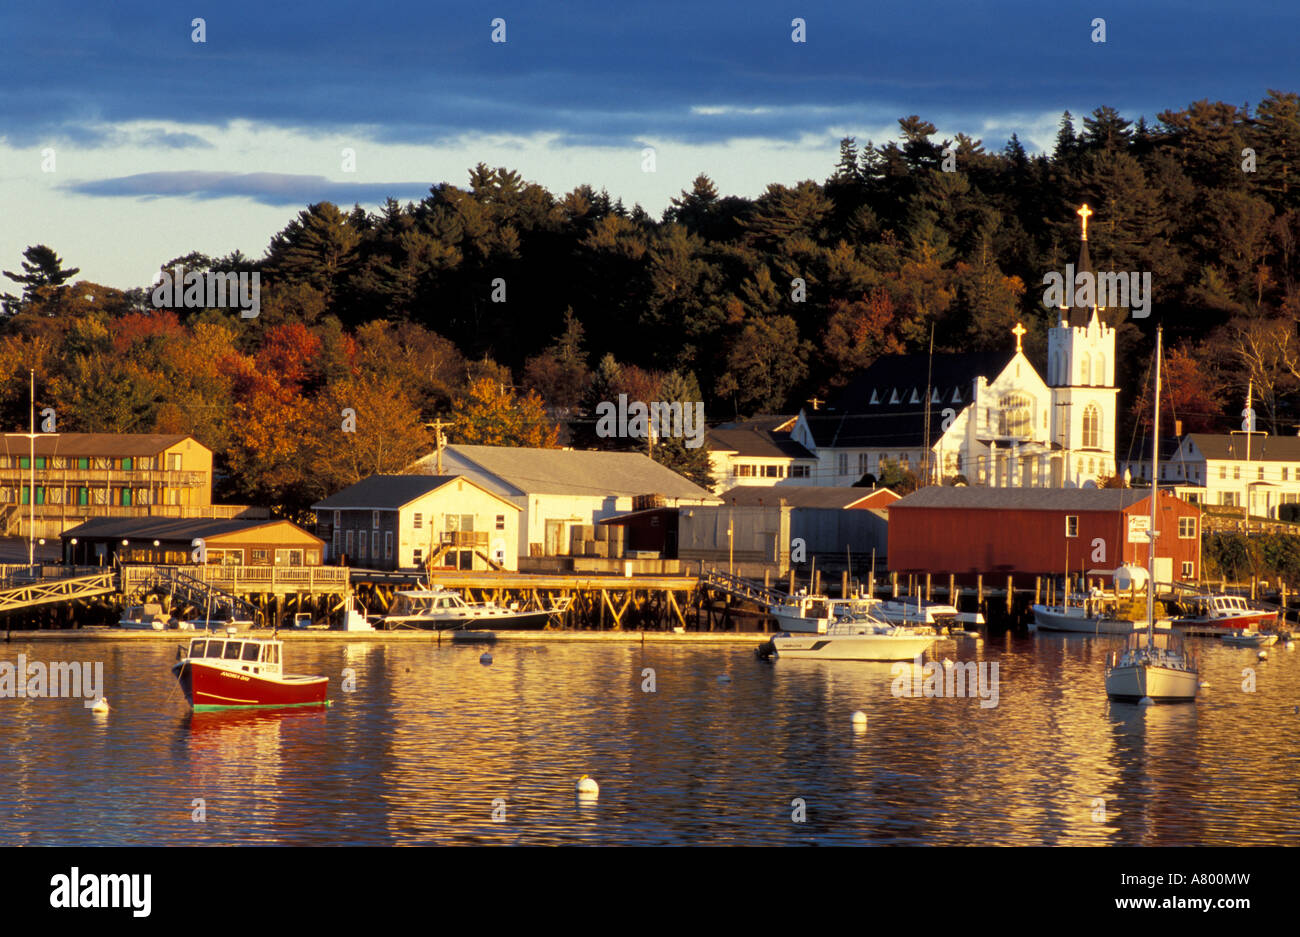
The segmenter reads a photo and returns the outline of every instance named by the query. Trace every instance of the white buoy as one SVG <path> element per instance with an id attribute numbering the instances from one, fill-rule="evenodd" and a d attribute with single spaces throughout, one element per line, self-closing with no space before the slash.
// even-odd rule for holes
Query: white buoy
<path id="1" fill-rule="evenodd" d="M 1262 661 L 1268 659 L 1268 653 L 1264 650 L 1260 650 L 1257 655 L 1257 658 Z"/>
<path id="2" fill-rule="evenodd" d="M 110 707 L 106 698 L 100 697 L 96 702 L 92 708 L 92 712 L 99 714 L 109 713 Z"/>
<path id="3" fill-rule="evenodd" d="M 1288 651 L 1293 651 L 1295 648 L 1295 642 L 1290 640 L 1289 640 L 1284 644 L 1284 648 Z"/>
<path id="4" fill-rule="evenodd" d="M 1203 689 L 1211 686 L 1210 682 L 1206 681 L 1201 681 L 1198 686 Z"/>
<path id="5" fill-rule="evenodd" d="M 866 714 L 861 711 L 855 711 L 852 715 L 851 720 L 854 727 L 859 729 L 863 729 L 867 726 L 868 720 Z"/>
<path id="6" fill-rule="evenodd" d="M 484 652 L 480 657 L 480 663 L 484 665 L 491 665 L 493 661 L 492 655 L 488 652 Z"/>
<path id="7" fill-rule="evenodd" d="M 596 781 L 588 775 L 584 774 L 575 782 L 575 789 L 579 797 L 592 798 L 599 796 L 599 787 Z"/>
<path id="8" fill-rule="evenodd" d="M 1154 700 L 1149 697 L 1145 696 L 1139 701 L 1139 706 L 1149 706 L 1154 704 Z"/>
<path id="9" fill-rule="evenodd" d="M 722 674 L 717 677 L 717 683 L 727 683 L 731 682 L 731 677 L 726 674 Z"/>

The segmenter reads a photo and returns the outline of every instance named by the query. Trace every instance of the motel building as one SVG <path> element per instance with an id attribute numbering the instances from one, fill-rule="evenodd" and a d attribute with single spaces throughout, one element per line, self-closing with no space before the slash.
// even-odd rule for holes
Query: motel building
<path id="1" fill-rule="evenodd" d="M 931 486 L 915 492 L 889 505 L 888 564 L 892 572 L 952 574 L 972 580 L 977 573 L 995 577 L 995 583 L 1012 574 L 1019 586 L 1032 586 L 1035 576 L 1060 576 L 1067 572 L 1108 579 L 1114 569 L 1126 563 L 1147 566 L 1150 492 L 1136 489 L 1020 489 Z M 1201 574 L 1200 509 L 1162 490 L 1159 495 L 1156 525 L 1155 579 L 1159 582 L 1198 581 Z"/>

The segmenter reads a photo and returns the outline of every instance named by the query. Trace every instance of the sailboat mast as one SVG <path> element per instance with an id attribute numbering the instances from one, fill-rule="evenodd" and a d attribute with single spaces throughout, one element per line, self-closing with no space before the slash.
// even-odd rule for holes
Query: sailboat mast
<path id="1" fill-rule="evenodd" d="M 1158 325 L 1157 332 L 1154 391 L 1154 410 L 1150 522 L 1148 534 L 1148 580 L 1147 597 L 1148 643 L 1150 647 L 1154 645 L 1154 601 L 1155 581 L 1154 570 L 1158 482 L 1159 408 L 1161 385 L 1162 329 Z"/>

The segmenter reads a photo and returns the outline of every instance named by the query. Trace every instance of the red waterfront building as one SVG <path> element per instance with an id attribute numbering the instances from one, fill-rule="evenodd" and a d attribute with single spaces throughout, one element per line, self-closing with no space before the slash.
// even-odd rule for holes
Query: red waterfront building
<path id="1" fill-rule="evenodd" d="M 932 486 L 921 489 L 889 506 L 888 568 L 899 573 L 988 574 L 1015 575 L 1019 585 L 1037 576 L 1061 575 L 1066 571 L 1101 576 L 1126 562 L 1146 567 L 1149 551 L 1145 532 L 1150 520 L 1150 491 L 1127 489 L 1053 489 Z M 1156 581 L 1198 580 L 1201 572 L 1200 510 L 1195 506 L 1161 491 L 1156 511 Z"/>

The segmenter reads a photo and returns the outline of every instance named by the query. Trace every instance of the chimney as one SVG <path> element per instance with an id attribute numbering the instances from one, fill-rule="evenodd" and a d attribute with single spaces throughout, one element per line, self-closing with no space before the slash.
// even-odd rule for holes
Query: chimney
<path id="1" fill-rule="evenodd" d="M 1183 434 L 1182 425 L 1183 425 L 1181 420 L 1175 420 L 1175 428 L 1174 433 L 1175 437 L 1180 438 Z"/>

